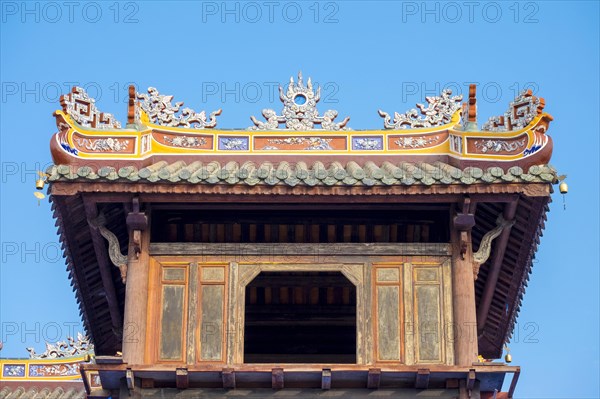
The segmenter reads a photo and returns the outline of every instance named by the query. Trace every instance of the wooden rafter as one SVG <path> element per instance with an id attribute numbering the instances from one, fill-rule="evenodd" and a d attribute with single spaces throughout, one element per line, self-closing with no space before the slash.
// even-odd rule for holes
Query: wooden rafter
<path id="1" fill-rule="evenodd" d="M 96 256 L 99 266 L 103 286 L 105 291 L 111 318 L 112 326 L 115 331 L 122 331 L 123 320 L 118 301 L 111 269 L 113 266 L 108 258 L 108 254 L 104 238 L 101 236 L 98 228 L 88 223 Z M 98 212 L 96 204 L 89 201 L 84 196 L 83 200 L 87 220 L 93 220 L 98 216 Z"/>
<path id="2" fill-rule="evenodd" d="M 493 256 L 486 280 L 485 286 L 477 311 L 477 318 L 478 334 L 481 334 L 485 325 L 491 303 L 493 298 L 505 253 L 512 225 L 504 229 L 496 241 Z M 507 203 L 504 208 L 503 214 L 504 220 L 513 220 L 517 211 L 518 200 Z"/>

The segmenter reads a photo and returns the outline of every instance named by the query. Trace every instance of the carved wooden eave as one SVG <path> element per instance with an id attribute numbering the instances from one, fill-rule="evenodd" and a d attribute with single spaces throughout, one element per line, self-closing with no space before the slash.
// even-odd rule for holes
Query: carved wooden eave
<path id="1" fill-rule="evenodd" d="M 108 293 L 109 289 L 95 285 L 103 268 L 96 266 L 101 259 L 85 250 L 87 241 L 92 243 L 85 208 L 104 209 L 109 227 L 119 239 L 122 248 L 128 248 L 128 236 L 126 222 L 127 211 L 122 204 L 131 204 L 136 196 L 142 204 L 181 203 L 197 203 L 201 199 L 202 209 L 210 209 L 211 205 L 222 207 L 226 204 L 264 204 L 269 206 L 291 204 L 297 209 L 299 200 L 306 206 L 313 204 L 322 207 L 328 204 L 356 203 L 388 205 L 392 203 L 460 203 L 467 194 L 472 203 L 477 205 L 476 222 L 472 229 L 473 247 L 479 248 L 482 236 L 495 226 L 496 220 L 507 204 L 519 202 L 514 218 L 515 224 L 512 229 L 507 229 L 512 244 L 505 249 L 511 255 L 498 260 L 497 279 L 503 281 L 502 285 L 490 284 L 490 288 L 483 289 L 490 274 L 491 260 L 482 264 L 476 284 L 476 291 L 480 307 L 484 303 L 482 297 L 487 292 L 490 312 L 495 313 L 508 300 L 510 313 L 502 312 L 484 320 L 481 335 L 481 353 L 490 358 L 499 356 L 506 336 L 510 333 L 509 326 L 514 322 L 522 295 L 521 285 L 525 284 L 531 264 L 531 246 L 535 247 L 539 234 L 538 224 L 546 211 L 551 189 L 550 182 L 495 183 L 411 185 L 375 186 L 316 186 L 279 184 L 272 186 L 262 184 L 253 185 L 200 182 L 196 184 L 163 182 L 134 182 L 123 179 L 112 180 L 78 178 L 72 179 L 60 175 L 51 181 L 50 192 L 53 203 L 62 204 L 57 216 L 61 224 L 69 226 L 60 230 L 64 243 L 79 241 L 83 246 L 68 245 L 71 255 L 68 259 L 73 281 L 81 298 L 80 303 L 84 317 L 95 319 L 85 323 L 89 333 L 94 339 L 101 354 L 112 354 L 119 349 L 118 332 L 114 325 L 114 315 L 122 317 L 124 306 L 124 287 L 116 267 L 110 266 L 117 308 L 107 313 L 111 307 L 101 302 L 112 298 L 99 292 Z M 80 220 L 88 227 L 88 232 L 79 230 Z M 496 259 L 496 249 L 492 249 L 490 260 Z M 102 313 L 90 310 L 103 307 Z M 495 248 L 500 236 L 492 243 Z"/>
<path id="2" fill-rule="evenodd" d="M 105 388 L 114 389 L 124 388 L 119 385 L 121 380 L 140 378 L 141 382 L 136 385 L 126 386 L 132 396 L 144 394 L 167 397 L 176 393 L 175 388 L 182 389 L 186 381 L 191 385 L 206 385 L 213 389 L 199 388 L 188 391 L 193 397 L 194 393 L 208 397 L 237 397 L 241 393 L 229 389 L 243 390 L 244 394 L 254 398 L 267 398 L 285 396 L 277 393 L 280 389 L 287 388 L 290 383 L 294 385 L 293 392 L 294 397 L 304 398 L 313 397 L 320 394 L 325 396 L 362 398 L 372 397 L 374 390 L 379 390 L 377 396 L 387 396 L 392 397 L 422 394 L 422 389 L 428 389 L 439 394 L 448 393 L 462 394 L 461 383 L 469 384 L 468 389 L 473 391 L 474 383 L 478 383 L 478 390 L 490 392 L 502 387 L 503 379 L 498 380 L 498 375 L 512 374 L 512 381 L 516 384 L 520 371 L 520 367 L 503 365 L 485 364 L 462 367 L 438 365 L 392 366 L 381 368 L 356 365 L 331 365 L 325 368 L 319 366 L 287 364 L 243 365 L 228 368 L 218 365 L 189 366 L 175 370 L 167 366 L 133 367 L 118 363 L 118 359 L 98 358 L 97 363 L 83 366 L 84 373 L 99 373 L 102 381 L 106 381 Z M 515 388 L 511 385 L 508 392 L 508 397 L 512 397 Z M 334 387 L 329 386 L 327 377 L 334 381 Z M 466 389 L 463 397 L 469 397 Z"/>
<path id="3" fill-rule="evenodd" d="M 114 266 L 115 266 L 119 269 L 123 283 L 126 283 L 128 260 L 128 256 L 122 254 L 119 241 L 115 235 L 115 234 L 105 227 L 106 221 L 104 214 L 102 213 L 94 219 L 88 219 L 88 223 L 94 228 L 98 229 L 100 233 L 107 241 L 109 246 L 108 249 L 109 257 Z"/>
<path id="4" fill-rule="evenodd" d="M 473 261 L 475 262 L 474 269 L 474 279 L 477 279 L 478 274 L 480 266 L 488 260 L 491 252 L 492 246 L 492 241 L 498 237 L 502 233 L 504 229 L 511 227 L 514 223 L 514 220 L 506 221 L 500 214 L 496 222 L 496 226 L 485 234 L 482 238 L 477 252 L 473 253 Z"/>
<path id="5" fill-rule="evenodd" d="M 419 163 L 443 162 L 462 170 L 471 165 L 484 169 L 496 167 L 506 171 L 515 165 L 524 169 L 549 162 L 552 151 L 552 139 L 546 134 L 552 117 L 543 111 L 544 101 L 527 92 L 522 93 L 511 105 L 505 116 L 494 118 L 480 129 L 476 129 L 475 86 L 471 87 L 468 102 L 461 106 L 462 96 L 451 96 L 451 91 L 445 89 L 439 97 L 427 97 L 427 106 L 422 104 L 403 114 L 395 113 L 393 118 L 382 110 L 378 112 L 384 119 L 384 129 L 352 130 L 347 127 L 348 117 L 339 123 L 334 122 L 338 111 L 328 110 L 321 116 L 316 108 L 320 90 L 315 91 L 310 82 L 305 86 L 300 76 L 298 83 L 291 82 L 286 93 L 280 87 L 280 97 L 284 107 L 281 115 L 272 109 L 262 110 L 267 122 L 261 122 L 252 117 L 255 125 L 245 130 L 216 129 L 219 110 L 207 117 L 205 112 L 196 112 L 179 102 L 172 104 L 173 96 L 161 95 L 156 88 L 148 88 L 148 94 L 141 94 L 130 88 L 128 122 L 125 128 L 111 115 L 98 111 L 93 100 L 83 89 L 75 87 L 71 93 L 61 98 L 63 109 L 55 112 L 58 131 L 51 139 L 51 152 L 55 164 L 89 167 L 123 164 L 139 170 L 162 161 L 171 163 L 175 158 L 191 166 L 194 162 L 267 162 L 309 163 L 338 161 L 343 163 L 354 161 L 361 165 L 369 161 L 382 165 L 386 160 L 393 163 L 401 157 L 404 162 Z"/>

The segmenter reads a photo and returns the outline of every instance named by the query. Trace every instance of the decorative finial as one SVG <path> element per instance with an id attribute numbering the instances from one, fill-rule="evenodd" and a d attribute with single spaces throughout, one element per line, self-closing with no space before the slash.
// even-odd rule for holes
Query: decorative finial
<path id="1" fill-rule="evenodd" d="M 542 113 L 545 106 L 545 99 L 534 96 L 531 89 L 525 90 L 510 103 L 509 108 L 503 116 L 493 116 L 483 125 L 481 130 L 494 132 L 518 130 L 526 127 L 534 118 Z"/>
<path id="2" fill-rule="evenodd" d="M 421 114 L 414 108 L 403 114 L 395 112 L 393 121 L 388 113 L 381 110 L 378 111 L 380 116 L 384 118 L 384 125 L 385 129 L 398 129 L 425 128 L 439 126 L 450 123 L 455 112 L 461 108 L 462 95 L 455 96 L 451 97 L 452 92 L 449 88 L 442 91 L 441 96 L 426 97 L 428 106 L 418 103 L 416 105 Z"/>
<path id="3" fill-rule="evenodd" d="M 95 100 L 89 96 L 83 88 L 75 86 L 70 93 L 60 97 L 60 103 L 64 112 L 71 116 L 76 122 L 85 127 L 101 129 L 116 129 L 121 128 L 120 122 L 115 119 L 112 114 L 98 111 L 95 105 Z"/>
<path id="4" fill-rule="evenodd" d="M 468 102 L 463 104 L 463 111 L 462 120 L 463 130 L 468 131 L 477 131 L 477 117 L 476 94 L 476 85 L 472 83 L 469 87 L 469 93 Z"/>
<path id="5" fill-rule="evenodd" d="M 223 110 L 219 109 L 211 113 L 209 119 L 207 119 L 205 110 L 198 113 L 189 108 L 183 108 L 180 113 L 180 108 L 183 106 L 184 102 L 177 102 L 172 106 L 173 95 L 161 95 L 155 87 L 148 87 L 148 94 L 137 93 L 137 99 L 142 110 L 146 112 L 151 122 L 165 126 L 182 127 L 186 128 L 201 129 L 213 128 L 217 125 L 216 116 L 220 115 Z"/>
<path id="6" fill-rule="evenodd" d="M 338 117 L 338 112 L 334 110 L 328 110 L 320 117 L 316 105 L 320 100 L 320 86 L 315 93 L 312 83 L 311 78 L 308 78 L 306 87 L 303 82 L 302 73 L 298 72 L 298 81 L 296 84 L 291 76 L 286 94 L 281 86 L 279 87 L 280 99 L 284 105 L 281 115 L 277 115 L 276 111 L 269 109 L 263 109 L 262 114 L 267 122 L 258 121 L 253 115 L 251 118 L 255 126 L 248 127 L 249 130 L 280 130 L 280 125 L 285 124 L 285 130 L 295 130 L 300 131 L 317 130 L 315 125 L 320 125 L 321 130 L 350 130 L 346 126 L 350 118 L 346 117 L 342 122 L 336 123 L 333 121 Z"/>

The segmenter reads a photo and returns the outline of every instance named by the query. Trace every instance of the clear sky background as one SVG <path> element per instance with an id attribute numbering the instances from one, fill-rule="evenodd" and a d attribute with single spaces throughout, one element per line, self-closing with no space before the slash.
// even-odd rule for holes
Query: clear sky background
<path id="1" fill-rule="evenodd" d="M 101 110 L 113 113 L 125 123 L 127 86 L 132 81 L 143 91 L 150 85 L 197 110 L 224 108 L 218 124 L 222 128 L 245 128 L 251 124 L 250 115 L 260 116 L 262 107 L 280 109 L 276 87 L 301 71 L 323 87 L 320 110 L 337 109 L 341 118 L 349 115 L 352 129 L 381 128 L 377 109 L 403 112 L 447 86 L 465 95 L 470 82 L 478 82 L 478 110 L 480 126 L 489 116 L 502 114 L 519 90 L 529 87 L 546 100 L 546 109 L 555 119 L 548 131 L 554 141 L 553 166 L 566 175 L 570 189 L 564 210 L 562 195 L 555 193 L 511 346 L 514 363 L 524 369 L 517 388 L 517 398 L 599 398 L 599 32 L 599 5 L 597 1 L 456 2 L 316 1 L 200 2 L 41 2 L 1 1 L 1 100 L 1 231 L 0 309 L 2 357 L 27 357 L 26 346 L 43 352 L 45 339 L 54 342 L 83 328 L 67 275 L 48 201 L 38 204 L 33 196 L 36 170 L 51 163 L 48 142 L 56 129 L 52 112 L 60 108 L 58 97 L 74 83 L 87 88 Z"/>

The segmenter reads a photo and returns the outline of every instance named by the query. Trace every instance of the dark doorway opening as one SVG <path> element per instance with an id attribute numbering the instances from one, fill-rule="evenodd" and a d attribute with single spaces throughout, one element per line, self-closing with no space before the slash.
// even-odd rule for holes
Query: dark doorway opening
<path id="1" fill-rule="evenodd" d="M 356 363 L 356 287 L 340 272 L 262 272 L 246 287 L 245 300 L 244 363 Z"/>

